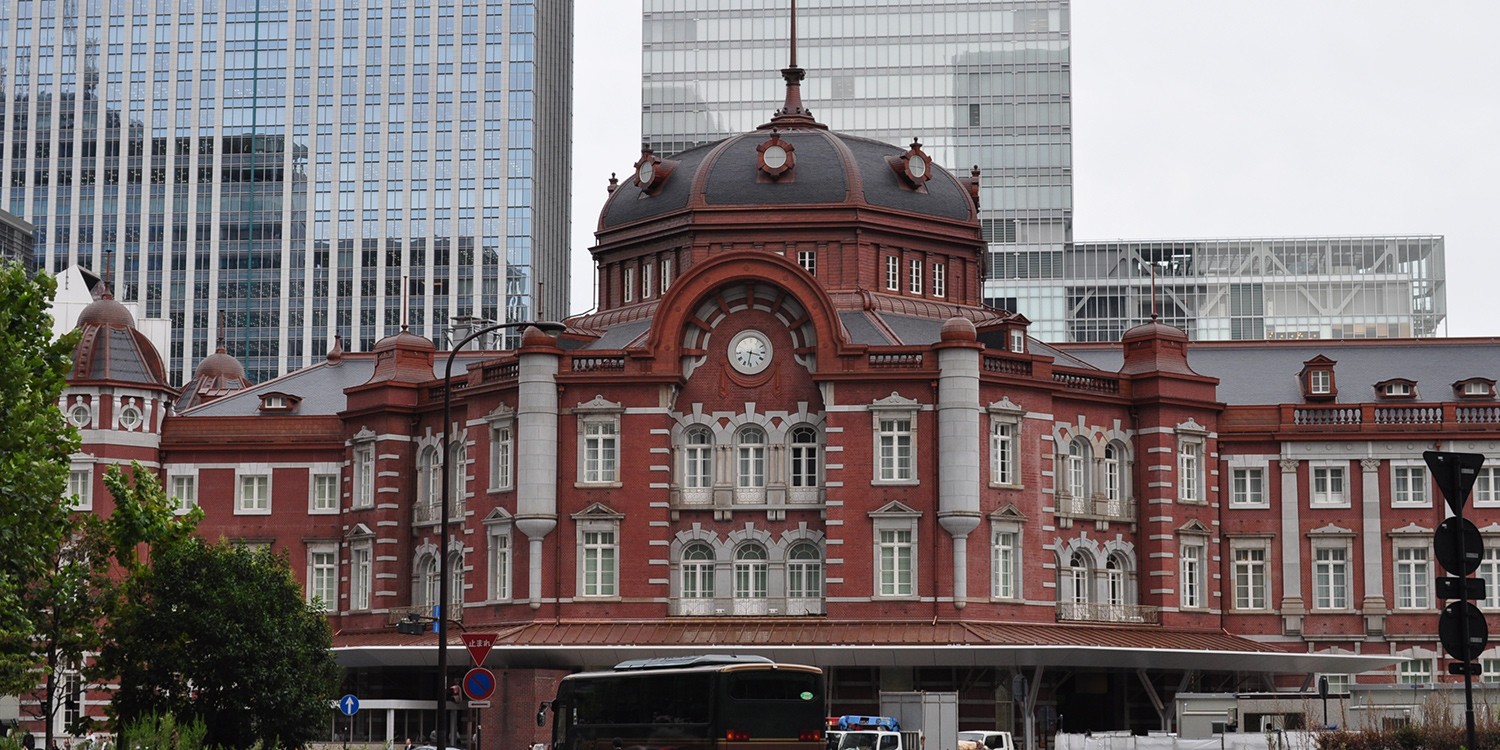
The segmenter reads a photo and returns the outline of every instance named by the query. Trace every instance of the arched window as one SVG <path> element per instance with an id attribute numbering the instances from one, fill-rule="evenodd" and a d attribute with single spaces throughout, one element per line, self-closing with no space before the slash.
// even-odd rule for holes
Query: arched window
<path id="1" fill-rule="evenodd" d="M 737 437 L 737 452 L 738 460 L 737 483 L 738 488 L 757 489 L 764 488 L 766 483 L 766 432 L 759 427 L 752 426 L 741 430 Z"/>
<path id="2" fill-rule="evenodd" d="M 1090 555 L 1082 550 L 1076 550 L 1071 556 L 1067 567 L 1064 571 L 1065 578 L 1064 593 L 1069 603 L 1081 605 L 1087 604 L 1092 600 L 1090 579 L 1092 574 L 1093 561 Z"/>
<path id="3" fill-rule="evenodd" d="M 794 490 L 815 488 L 819 486 L 821 469 L 819 440 L 817 431 L 809 426 L 799 426 L 792 430 L 790 436 L 791 460 L 790 487 Z"/>
<path id="4" fill-rule="evenodd" d="M 424 448 L 419 455 L 418 468 L 418 497 L 419 503 L 431 507 L 437 507 L 441 499 L 441 465 L 438 448 L 434 445 Z"/>
<path id="5" fill-rule="evenodd" d="M 1126 576 L 1127 572 L 1127 562 L 1118 552 L 1110 555 L 1106 561 L 1105 582 L 1106 603 L 1112 606 L 1126 605 L 1128 597 Z"/>
<path id="6" fill-rule="evenodd" d="M 734 584 L 735 614 L 746 615 L 766 614 L 769 570 L 767 550 L 758 543 L 748 543 L 736 549 L 733 576 Z"/>
<path id="7" fill-rule="evenodd" d="M 430 614 L 432 606 L 440 601 L 440 580 L 439 558 L 434 554 L 427 554 L 418 566 L 418 583 L 419 605 L 427 610 L 424 614 Z"/>
<path id="8" fill-rule="evenodd" d="M 1081 499 L 1089 496 L 1091 492 L 1090 464 L 1092 459 L 1092 450 L 1086 441 L 1080 438 L 1070 442 L 1067 460 L 1067 490 L 1072 497 Z"/>
<path id="9" fill-rule="evenodd" d="M 703 542 L 694 542 L 686 547 L 682 554 L 680 570 L 681 580 L 680 594 L 682 599 L 712 599 L 714 595 L 714 577 L 715 555 L 711 546 Z"/>
<path id="10" fill-rule="evenodd" d="M 708 428 L 700 425 L 690 428 L 684 436 L 682 475 L 682 489 L 698 490 L 711 488 L 713 483 L 713 436 Z"/>
<path id="11" fill-rule="evenodd" d="M 1111 442 L 1105 448 L 1103 464 L 1104 480 L 1104 494 L 1107 501 L 1114 502 L 1120 501 L 1122 497 L 1124 476 L 1123 471 L 1123 450 L 1117 443 Z"/>
<path id="12" fill-rule="evenodd" d="M 450 505 L 452 513 L 457 514 L 462 513 L 463 503 L 467 493 L 467 443 L 460 439 L 450 446 L 448 454 L 452 457 L 451 468 L 451 485 L 452 493 Z"/>
<path id="13" fill-rule="evenodd" d="M 799 542 L 791 547 L 787 554 L 787 597 L 792 598 L 821 599 L 823 595 L 823 564 L 819 548 L 811 542 Z"/>

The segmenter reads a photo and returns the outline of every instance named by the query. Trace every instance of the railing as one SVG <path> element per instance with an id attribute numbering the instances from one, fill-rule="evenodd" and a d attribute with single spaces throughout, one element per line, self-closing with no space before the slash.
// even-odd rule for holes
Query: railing
<path id="1" fill-rule="evenodd" d="M 1492 405 L 1484 406 L 1456 406 L 1455 411 L 1455 418 L 1458 423 L 1471 424 L 1495 424 L 1500 423 L 1500 406 Z"/>
<path id="2" fill-rule="evenodd" d="M 621 372 L 625 370 L 625 356 L 573 356 L 570 363 L 570 369 L 574 372 Z"/>
<path id="3" fill-rule="evenodd" d="M 1446 426 L 1461 425 L 1500 429 L 1500 404 L 1470 404 L 1447 402 L 1443 403 L 1409 404 L 1370 403 L 1356 404 L 1302 404 L 1281 406 L 1280 414 L 1281 426 L 1322 430 L 1405 430 L 1415 428 L 1442 428 Z M 1264 426 L 1275 427 L 1273 422 Z"/>
<path id="4" fill-rule="evenodd" d="M 985 356 L 983 360 L 983 369 L 988 372 L 992 372 L 1015 375 L 1030 376 L 1032 372 L 1032 363 L 1030 359 L 1014 359 L 1006 357 Z"/>
<path id="5" fill-rule="evenodd" d="M 481 375 L 482 382 L 488 383 L 515 380 L 519 374 L 519 362 L 512 361 L 483 367 Z"/>
<path id="6" fill-rule="evenodd" d="M 825 612 L 824 601 L 820 598 L 790 597 L 749 598 L 739 599 L 724 597 L 711 598 L 680 598 L 673 600 L 669 607 L 670 615 L 677 616 L 717 617 L 767 617 L 821 615 Z"/>
<path id="7" fill-rule="evenodd" d="M 1114 377 L 1054 371 L 1053 380 L 1064 387 L 1101 393 L 1118 394 L 1120 390 L 1119 379 Z"/>
<path id="8" fill-rule="evenodd" d="M 435 524 L 440 522 L 442 509 L 440 503 L 418 503 L 414 508 L 414 524 L 420 525 Z M 462 499 L 455 498 L 449 501 L 449 523 L 461 520 L 465 512 L 465 505 Z"/>
<path id="9" fill-rule="evenodd" d="M 1293 410 L 1293 424 L 1299 426 L 1356 426 L 1362 423 L 1362 411 L 1360 407 L 1334 406 L 1312 406 L 1308 407 L 1298 407 Z"/>
<path id="10" fill-rule="evenodd" d="M 869 353 L 869 366 L 873 369 L 914 369 L 922 367 L 923 355 L 919 352 L 908 352 L 904 353 Z"/>
<path id="11" fill-rule="evenodd" d="M 1160 611 L 1158 607 L 1144 605 L 1060 602 L 1056 606 L 1056 619 L 1060 622 L 1122 623 L 1155 625 L 1160 623 Z"/>
<path id="12" fill-rule="evenodd" d="M 1434 405 L 1422 406 L 1375 406 L 1374 411 L 1374 424 L 1441 424 L 1443 420 L 1442 406 Z"/>
<path id="13" fill-rule="evenodd" d="M 1097 495 L 1089 497 L 1076 497 L 1065 494 L 1059 494 L 1056 499 L 1057 515 L 1066 517 L 1124 522 L 1133 522 L 1135 518 L 1135 506 L 1132 500 L 1123 497 L 1110 499 Z"/>

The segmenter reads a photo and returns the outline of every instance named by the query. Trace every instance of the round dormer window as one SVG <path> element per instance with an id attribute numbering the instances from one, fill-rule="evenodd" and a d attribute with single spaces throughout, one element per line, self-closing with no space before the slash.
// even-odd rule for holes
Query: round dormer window
<path id="1" fill-rule="evenodd" d="M 69 420 L 75 427 L 82 428 L 90 424 L 92 420 L 92 413 L 90 407 L 84 403 L 77 403 L 71 409 L 69 413 Z"/>
<path id="2" fill-rule="evenodd" d="M 123 408 L 119 416 L 119 422 L 122 427 L 127 430 L 134 430 L 141 426 L 143 419 L 143 415 L 140 409 L 134 405 L 130 405 Z"/>

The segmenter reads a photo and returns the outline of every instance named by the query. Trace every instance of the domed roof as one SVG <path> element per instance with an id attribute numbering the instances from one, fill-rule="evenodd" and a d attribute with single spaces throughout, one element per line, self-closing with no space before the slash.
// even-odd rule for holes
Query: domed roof
<path id="1" fill-rule="evenodd" d="M 91 303 L 81 312 L 77 321 L 77 327 L 98 326 L 135 327 L 135 322 L 132 314 L 123 304 L 114 299 L 107 290 L 101 298 Z"/>
<path id="2" fill-rule="evenodd" d="M 237 379 L 242 380 L 246 377 L 243 365 L 235 358 L 227 353 L 222 344 L 215 352 L 204 359 L 195 369 L 194 378 L 223 379 Z"/>
<path id="3" fill-rule="evenodd" d="M 977 177 L 965 182 L 932 161 L 915 139 L 904 149 L 885 142 L 834 132 L 816 121 L 800 102 L 800 81 L 805 73 L 794 65 L 782 71 L 787 84 L 786 103 L 769 122 L 752 131 L 664 158 L 644 147 L 636 176 L 615 184 L 600 216 L 598 231 L 602 232 L 690 209 L 731 209 L 739 207 L 791 206 L 872 207 L 961 222 L 977 222 Z"/>

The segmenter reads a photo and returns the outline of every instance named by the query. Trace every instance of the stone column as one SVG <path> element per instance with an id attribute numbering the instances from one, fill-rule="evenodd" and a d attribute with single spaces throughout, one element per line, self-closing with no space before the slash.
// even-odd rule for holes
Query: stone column
<path id="1" fill-rule="evenodd" d="M 1305 605 L 1301 589 L 1301 557 L 1303 537 L 1300 530 L 1300 506 L 1301 498 L 1298 482 L 1299 460 L 1282 458 L 1280 462 L 1281 472 L 1281 495 L 1280 499 L 1281 527 L 1279 534 L 1281 538 L 1282 572 L 1281 578 L 1283 589 L 1280 607 L 1284 623 L 1285 634 L 1300 634 Z"/>

